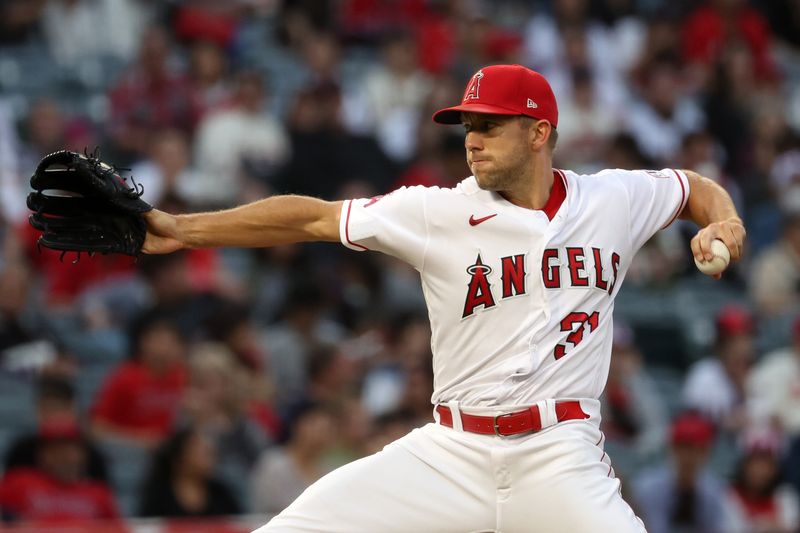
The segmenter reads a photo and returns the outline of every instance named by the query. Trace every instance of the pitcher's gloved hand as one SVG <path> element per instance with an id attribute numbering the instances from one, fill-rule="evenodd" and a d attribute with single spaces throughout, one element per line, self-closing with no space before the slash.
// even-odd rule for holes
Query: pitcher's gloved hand
<path id="1" fill-rule="evenodd" d="M 37 244 L 56 250 L 93 253 L 120 253 L 135 256 L 140 255 L 147 229 L 142 214 L 152 210 L 152 206 L 140 198 L 144 189 L 131 180 L 133 187 L 118 172 L 116 168 L 103 162 L 94 154 L 90 156 L 65 150 L 46 155 L 40 162 L 30 180 L 31 187 L 36 191 L 29 194 L 27 201 L 28 208 L 34 212 L 28 219 L 34 228 L 43 232 Z"/>

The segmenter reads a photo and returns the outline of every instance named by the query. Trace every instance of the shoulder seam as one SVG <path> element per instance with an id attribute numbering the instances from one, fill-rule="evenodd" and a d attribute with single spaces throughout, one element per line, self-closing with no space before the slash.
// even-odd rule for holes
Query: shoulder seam
<path id="1" fill-rule="evenodd" d="M 425 243 L 420 264 L 420 274 L 424 271 L 430 240 L 430 233 L 427 214 L 427 205 L 428 195 L 423 193 L 423 222 L 425 227 L 426 237 Z"/>

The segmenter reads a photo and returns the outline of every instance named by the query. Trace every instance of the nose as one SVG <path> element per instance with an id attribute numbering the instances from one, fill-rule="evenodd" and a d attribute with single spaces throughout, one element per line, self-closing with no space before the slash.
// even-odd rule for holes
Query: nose
<path id="1" fill-rule="evenodd" d="M 465 146 L 467 151 L 482 150 L 483 146 L 482 139 L 478 133 L 473 131 L 469 131 L 471 132 L 466 133 L 465 140 Z"/>

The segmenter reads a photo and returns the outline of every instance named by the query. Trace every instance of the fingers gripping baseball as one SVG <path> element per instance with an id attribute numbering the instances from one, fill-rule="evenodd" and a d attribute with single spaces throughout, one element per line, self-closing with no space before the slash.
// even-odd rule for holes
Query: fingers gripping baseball
<path id="1" fill-rule="evenodd" d="M 730 260 L 735 261 L 739 260 L 741 256 L 746 232 L 741 220 L 737 218 L 733 218 L 727 220 L 713 223 L 700 230 L 691 241 L 691 245 L 692 253 L 696 261 L 700 263 L 712 261 L 716 255 L 713 249 L 713 242 L 717 240 L 721 241 L 727 248 L 730 253 Z M 714 274 L 714 277 L 718 279 L 721 274 Z"/>

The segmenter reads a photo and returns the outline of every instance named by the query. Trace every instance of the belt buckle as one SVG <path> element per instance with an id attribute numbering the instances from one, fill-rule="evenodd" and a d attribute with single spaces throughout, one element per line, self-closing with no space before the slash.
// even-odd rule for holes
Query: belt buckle
<path id="1" fill-rule="evenodd" d="M 508 435 L 501 434 L 499 430 L 498 420 L 499 418 L 512 415 L 514 413 L 502 413 L 504 414 L 494 415 L 493 418 L 493 423 L 494 435 L 504 437 Z"/>

